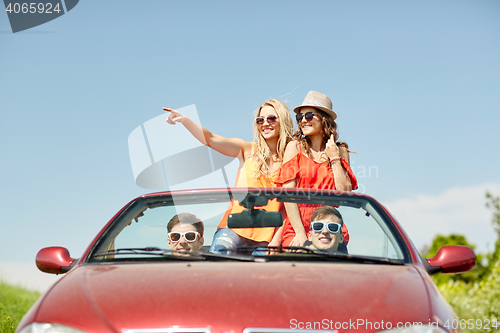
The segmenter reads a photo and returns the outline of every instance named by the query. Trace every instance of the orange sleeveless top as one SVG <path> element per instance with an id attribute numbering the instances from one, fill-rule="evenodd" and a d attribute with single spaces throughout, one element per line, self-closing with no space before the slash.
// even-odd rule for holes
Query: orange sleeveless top
<path id="1" fill-rule="evenodd" d="M 257 173 L 257 165 L 253 158 L 249 158 L 238 172 L 237 174 L 235 187 L 277 187 L 274 183 L 278 173 L 274 173 L 271 177 L 256 177 Z M 237 228 L 231 229 L 240 236 L 259 242 L 270 242 L 275 233 L 277 228 L 271 227 L 266 228 Z M 242 212 L 245 208 L 239 205 L 237 200 L 232 200 L 230 205 L 224 216 L 218 226 L 218 228 L 227 228 L 227 219 L 230 214 Z M 255 208 L 264 209 L 270 212 L 279 212 L 282 205 L 274 199 L 265 206 Z"/>

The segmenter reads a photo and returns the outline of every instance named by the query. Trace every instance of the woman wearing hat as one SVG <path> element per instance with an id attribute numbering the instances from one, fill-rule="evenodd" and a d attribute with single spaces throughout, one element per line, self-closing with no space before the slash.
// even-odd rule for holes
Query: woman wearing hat
<path id="1" fill-rule="evenodd" d="M 286 187 L 309 188 L 317 190 L 334 190 L 349 191 L 357 189 L 357 181 L 349 165 L 349 151 L 346 143 L 338 142 L 337 125 L 334 120 L 337 116 L 333 109 L 333 104 L 327 96 L 318 92 L 310 91 L 306 96 L 302 104 L 294 109 L 298 125 L 297 131 L 293 135 L 294 139 L 287 144 L 281 170 L 275 182 L 278 186 Z M 285 203 L 287 217 L 282 228 L 282 246 L 302 246 L 307 239 L 307 234 L 310 229 L 310 217 L 313 211 L 321 205 Z M 348 243 L 348 235 L 345 223 L 343 230 L 345 243 Z"/>
<path id="2" fill-rule="evenodd" d="M 291 139 L 293 124 L 288 107 L 280 101 L 274 99 L 270 99 L 261 104 L 256 111 L 256 117 L 253 125 L 255 142 L 248 142 L 238 138 L 226 138 L 211 132 L 175 110 L 167 108 L 162 108 L 170 113 L 166 121 L 170 124 L 182 123 L 191 134 L 203 144 L 227 156 L 239 158 L 241 167 L 238 172 L 235 187 L 275 187 L 274 181 L 282 164 L 286 145 Z M 224 253 L 239 246 L 250 246 L 254 245 L 265 246 L 272 241 L 276 233 L 277 228 L 248 228 L 228 229 L 227 224 L 228 214 L 241 212 L 244 208 L 233 201 L 219 225 L 211 246 L 210 251 Z M 282 205 L 274 200 L 265 207 L 266 211 L 279 211 Z M 277 235 L 273 243 L 278 243 L 281 235 Z"/>

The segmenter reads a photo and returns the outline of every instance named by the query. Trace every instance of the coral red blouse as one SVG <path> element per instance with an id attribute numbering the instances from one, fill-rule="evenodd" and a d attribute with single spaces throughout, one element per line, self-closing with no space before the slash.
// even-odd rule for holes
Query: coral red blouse
<path id="1" fill-rule="evenodd" d="M 281 186 L 288 181 L 295 179 L 297 188 L 305 188 L 336 190 L 333 171 L 330 167 L 328 161 L 319 163 L 309 158 L 300 151 L 294 158 L 282 165 L 278 176 L 275 182 L 276 185 Z M 356 178 L 349 164 L 341 157 L 340 161 L 350 177 L 352 190 L 356 190 L 358 186 Z"/>
<path id="2" fill-rule="evenodd" d="M 320 163 L 310 159 L 300 151 L 294 158 L 282 165 L 281 169 L 275 182 L 276 186 L 281 186 L 285 183 L 291 180 L 295 180 L 297 188 L 321 189 L 332 190 L 336 190 L 334 175 L 328 161 Z M 306 234 L 310 231 L 310 217 L 313 211 L 322 205 L 302 204 L 299 203 L 298 206 L 302 221 Z M 282 246 L 288 246 L 295 236 L 295 232 L 287 216 L 284 222 L 282 241 Z M 356 190 L 358 186 L 356 178 L 349 164 L 341 157 L 340 161 L 350 177 L 352 190 Z M 343 228 L 344 241 L 347 244 L 349 240 L 349 235 L 345 222 Z"/>

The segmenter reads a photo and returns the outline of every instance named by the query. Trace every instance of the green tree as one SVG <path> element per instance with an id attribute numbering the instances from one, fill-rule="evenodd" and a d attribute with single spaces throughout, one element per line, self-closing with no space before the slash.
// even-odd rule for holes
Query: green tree
<path id="1" fill-rule="evenodd" d="M 497 238 L 493 252 L 483 255 L 476 252 L 476 265 L 474 269 L 468 272 L 460 274 L 438 274 L 431 276 L 437 285 L 451 281 L 460 281 L 468 283 L 478 282 L 487 278 L 492 273 L 494 265 L 500 260 L 500 197 L 492 195 L 490 192 L 486 192 L 486 197 L 487 201 L 485 206 L 491 209 L 493 214 L 492 219 L 492 225 L 497 234 Z M 447 245 L 459 245 L 468 246 L 475 250 L 475 245 L 469 243 L 463 235 L 452 234 L 448 236 L 438 235 L 434 238 L 431 246 L 422 251 L 424 257 L 429 258 L 434 257 L 439 249 L 440 248 Z M 486 260 L 487 264 L 483 264 Z"/>
<path id="2" fill-rule="evenodd" d="M 495 197 L 489 192 L 487 192 L 486 195 L 488 201 L 486 204 L 487 207 L 493 210 L 493 214 L 492 223 L 494 228 L 497 233 L 497 239 L 500 239 L 500 197 Z"/>
<path id="3" fill-rule="evenodd" d="M 485 269 L 485 276 L 491 273 L 495 264 L 500 258 L 500 197 L 495 197 L 489 192 L 487 192 L 486 195 L 487 200 L 486 207 L 490 208 L 493 214 L 492 219 L 492 223 L 493 227 L 497 233 L 497 238 L 493 252 L 488 254 L 486 257 L 488 261 L 488 264 Z"/>

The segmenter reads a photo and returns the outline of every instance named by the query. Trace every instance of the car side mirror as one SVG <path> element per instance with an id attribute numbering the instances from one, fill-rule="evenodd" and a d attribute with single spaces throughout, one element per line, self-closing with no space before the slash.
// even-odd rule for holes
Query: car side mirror
<path id="1" fill-rule="evenodd" d="M 36 264 L 39 270 L 46 273 L 55 274 L 61 274 L 65 273 L 70 270 L 72 263 L 74 263 L 76 259 L 70 257 L 69 251 L 63 247 L 49 247 L 41 249 L 37 254 L 36 259 Z"/>
<path id="2" fill-rule="evenodd" d="M 460 273 L 470 271 L 475 266 L 476 258 L 474 251 L 470 247 L 457 245 L 448 245 L 440 248 L 434 257 L 426 259 L 430 267 L 427 268 L 428 273 L 432 275 L 439 272 L 446 273 Z"/>

